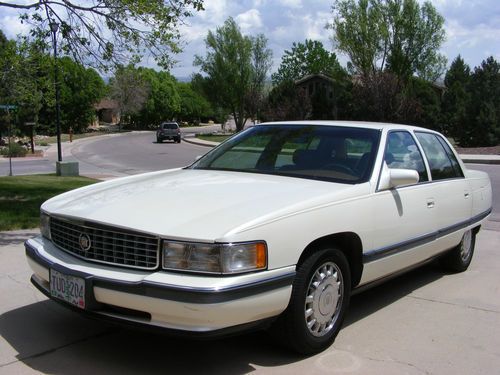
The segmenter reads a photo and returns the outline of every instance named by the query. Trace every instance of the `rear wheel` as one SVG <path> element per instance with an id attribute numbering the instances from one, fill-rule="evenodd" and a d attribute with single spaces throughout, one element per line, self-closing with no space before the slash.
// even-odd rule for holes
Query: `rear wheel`
<path id="1" fill-rule="evenodd" d="M 350 301 L 351 285 L 350 271 L 347 259 L 341 251 L 336 249 L 324 249 L 314 253 L 299 266 L 293 286 L 291 299 L 286 311 L 280 317 L 273 328 L 274 332 L 284 344 L 290 346 L 296 351 L 302 354 L 312 354 L 322 351 L 331 345 L 340 330 L 344 316 Z"/>
<path id="2" fill-rule="evenodd" d="M 157 137 L 157 143 L 163 143 L 163 140 L 161 138 Z"/>
<path id="3" fill-rule="evenodd" d="M 454 248 L 440 259 L 441 264 L 446 270 L 454 272 L 462 272 L 468 269 L 472 259 L 474 251 L 475 245 L 475 232 L 471 229 L 466 231 L 463 235 L 461 242 Z"/>
<path id="4" fill-rule="evenodd" d="M 177 137 L 176 141 L 177 143 L 181 143 L 181 138 L 179 137 Z"/>

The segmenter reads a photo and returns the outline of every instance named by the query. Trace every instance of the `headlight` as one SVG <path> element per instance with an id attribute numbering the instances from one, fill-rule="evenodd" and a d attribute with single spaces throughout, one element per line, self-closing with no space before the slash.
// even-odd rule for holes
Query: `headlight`
<path id="1" fill-rule="evenodd" d="M 230 274 L 246 272 L 265 269 L 267 266 L 267 248 L 264 242 L 233 243 L 225 244 L 213 244 L 191 243 L 175 242 L 163 241 L 163 269 L 180 270 L 198 272 L 224 274 Z"/>
<path id="2" fill-rule="evenodd" d="M 40 228 L 41 234 L 45 237 L 49 239 L 51 239 L 50 226 L 50 216 L 43 212 L 41 212 L 40 215 Z"/>

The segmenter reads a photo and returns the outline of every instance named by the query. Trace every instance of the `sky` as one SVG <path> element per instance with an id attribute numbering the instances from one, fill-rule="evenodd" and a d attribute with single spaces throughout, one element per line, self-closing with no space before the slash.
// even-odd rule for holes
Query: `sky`
<path id="1" fill-rule="evenodd" d="M 278 68 L 284 51 L 290 49 L 293 42 L 302 42 L 306 39 L 320 40 L 328 50 L 333 50 L 331 39 L 331 30 L 326 30 L 324 26 L 332 20 L 331 7 L 335 0 L 205 0 L 205 11 L 197 13 L 180 26 L 183 38 L 184 52 L 176 56 L 177 64 L 172 70 L 172 74 L 177 77 L 188 77 L 199 69 L 193 66 L 194 55 L 205 55 L 205 47 L 204 40 L 209 30 L 213 30 L 222 25 L 228 17 L 234 17 L 244 35 L 264 34 L 268 39 L 268 45 L 273 51 L 273 72 Z M 478 65 L 490 55 L 500 62 L 500 0 L 433 0 L 432 3 L 445 19 L 446 41 L 440 50 L 448 59 L 448 66 L 459 53 L 472 68 Z M 16 11 L 0 7 L 0 27 L 8 37 L 13 38 L 19 33 L 25 33 L 27 25 L 21 25 Z M 347 60 L 345 56 L 338 54 L 340 62 L 345 66 Z M 153 63 L 145 61 L 146 65 Z"/>

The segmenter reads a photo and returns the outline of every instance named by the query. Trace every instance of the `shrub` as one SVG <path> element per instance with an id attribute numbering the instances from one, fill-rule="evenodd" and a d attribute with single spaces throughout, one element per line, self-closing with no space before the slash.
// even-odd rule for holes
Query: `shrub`
<path id="1" fill-rule="evenodd" d="M 10 146 L 10 156 L 13 157 L 24 157 L 27 153 L 27 151 L 25 147 L 13 142 L 12 142 Z M 8 157 L 9 155 L 9 146 L 5 147 L 0 150 L 1 155 Z"/>

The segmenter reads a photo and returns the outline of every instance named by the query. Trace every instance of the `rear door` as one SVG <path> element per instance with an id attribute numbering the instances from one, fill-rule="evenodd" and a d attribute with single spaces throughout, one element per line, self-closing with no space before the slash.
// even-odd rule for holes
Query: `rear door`
<path id="1" fill-rule="evenodd" d="M 429 164 L 432 182 L 434 188 L 436 200 L 436 222 L 437 238 L 440 249 L 445 249 L 456 245 L 460 240 L 467 222 L 470 218 L 472 213 L 472 198 L 469 184 L 465 177 L 460 165 L 455 155 L 445 140 L 438 134 L 427 132 L 415 132 L 416 136 L 425 154 Z"/>

